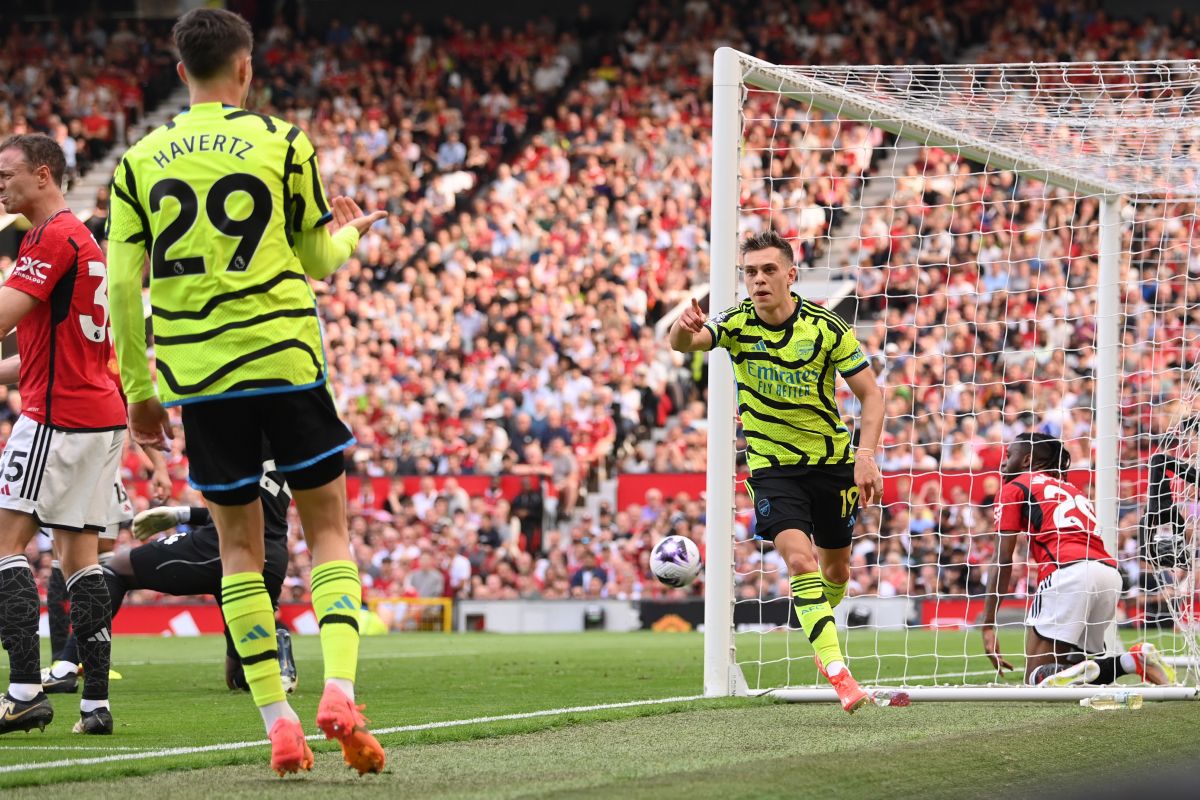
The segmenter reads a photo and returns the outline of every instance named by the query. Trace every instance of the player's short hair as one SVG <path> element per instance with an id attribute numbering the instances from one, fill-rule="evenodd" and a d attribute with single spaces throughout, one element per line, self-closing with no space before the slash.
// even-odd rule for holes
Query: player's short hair
<path id="1" fill-rule="evenodd" d="M 742 241 L 740 248 L 741 255 L 745 256 L 747 253 L 773 248 L 781 252 L 785 257 L 786 262 L 790 265 L 794 264 L 795 257 L 793 249 L 786 239 L 776 231 L 772 229 L 751 236 Z"/>
<path id="2" fill-rule="evenodd" d="M 1071 456 L 1061 440 L 1047 434 L 1035 432 L 1027 432 L 1017 436 L 1013 443 L 1021 443 L 1029 446 L 1031 453 L 1030 466 L 1032 470 L 1053 472 L 1061 474 L 1067 472 L 1071 465 Z"/>
<path id="3" fill-rule="evenodd" d="M 224 9 L 212 8 L 196 8 L 179 18 L 172 29 L 174 43 L 189 76 L 201 80 L 206 80 L 217 76 L 230 66 L 234 57 L 244 51 L 253 52 L 253 34 L 249 24 L 242 16 Z"/>
<path id="4" fill-rule="evenodd" d="M 66 169 L 66 159 L 61 146 L 50 136 L 39 133 L 14 135 L 0 141 L 0 152 L 13 148 L 20 149 L 24 157 L 35 170 L 42 166 L 48 167 L 56 185 L 61 186 Z"/>

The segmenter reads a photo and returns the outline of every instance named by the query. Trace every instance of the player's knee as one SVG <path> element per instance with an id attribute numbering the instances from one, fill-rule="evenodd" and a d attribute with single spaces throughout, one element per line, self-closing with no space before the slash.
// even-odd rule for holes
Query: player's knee
<path id="1" fill-rule="evenodd" d="M 124 549 L 114 553 L 108 562 L 107 569 L 116 575 L 122 578 L 129 578 L 133 576 L 133 571 L 129 549 Z"/>
<path id="2" fill-rule="evenodd" d="M 848 583 L 850 576 L 849 564 L 844 563 L 836 563 L 838 564 L 822 565 L 822 575 L 829 583 L 836 584 L 843 584 Z"/>
<path id="3" fill-rule="evenodd" d="M 794 576 L 817 571 L 818 565 L 815 557 L 811 554 L 803 552 L 789 553 L 785 559 L 788 569 L 790 575 Z"/>

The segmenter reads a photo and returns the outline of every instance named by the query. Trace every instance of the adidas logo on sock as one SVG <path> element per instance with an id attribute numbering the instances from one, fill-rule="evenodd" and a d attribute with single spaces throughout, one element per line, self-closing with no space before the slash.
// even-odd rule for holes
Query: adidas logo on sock
<path id="1" fill-rule="evenodd" d="M 87 637 L 86 641 L 93 642 L 103 642 L 107 641 L 111 642 L 111 635 L 109 629 L 101 629 L 91 636 Z"/>
<path id="2" fill-rule="evenodd" d="M 348 595 L 343 595 L 338 600 L 325 609 L 323 613 L 327 614 L 334 611 L 346 611 L 357 612 L 358 608 Z"/>
<path id="3" fill-rule="evenodd" d="M 244 643 L 267 638 L 270 634 L 260 625 L 256 625 L 249 633 L 240 639 L 239 643 Z"/>

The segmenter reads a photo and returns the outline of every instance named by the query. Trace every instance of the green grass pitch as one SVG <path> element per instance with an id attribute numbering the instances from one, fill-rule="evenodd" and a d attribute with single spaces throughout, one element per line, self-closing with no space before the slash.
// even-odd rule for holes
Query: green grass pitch
<path id="1" fill-rule="evenodd" d="M 1150 703 L 1137 712 L 1096 712 L 1066 703 L 925 703 L 906 708 L 867 708 L 851 717 L 834 704 L 786 705 L 759 697 L 684 701 L 398 731 L 381 735 L 389 760 L 384 775 L 359 777 L 343 767 L 335 743 L 313 743 L 317 765 L 311 773 L 280 779 L 269 771 L 266 746 L 235 746 L 266 738 L 248 696 L 223 689 L 223 641 L 216 637 L 181 639 L 121 637 L 114 642 L 114 662 L 125 678 L 113 684 L 115 736 L 86 738 L 70 734 L 79 695 L 55 695 L 57 719 L 45 732 L 0 736 L 0 788 L 5 798 L 46 797 L 54 783 L 88 781 L 87 797 L 259 797 L 286 789 L 292 796 L 325 797 L 353 787 L 355 797 L 483 798 L 534 797 L 743 797 L 806 796 L 832 798 L 1013 796 L 1138 772 L 1200 755 L 1200 703 Z M 700 634 L 585 634 L 561 635 L 413 634 L 363 640 L 359 695 L 376 730 L 586 706 L 695 695 L 701 690 L 703 643 Z M 860 628 L 849 633 L 852 666 L 863 680 L 987 670 L 974 634 L 955 632 L 880 633 Z M 740 634 L 737 641 L 742 657 L 766 660 L 763 682 L 790 675 L 797 684 L 813 680 L 806 644 L 793 636 Z M 321 685 L 319 643 L 315 637 L 295 637 L 301 685 L 292 701 L 311 733 Z M 228 749 L 150 757 L 155 750 L 223 745 Z M 1019 633 L 1007 633 L 1005 647 L 1019 650 Z M 907 661 L 892 655 L 906 648 L 919 656 Z"/>

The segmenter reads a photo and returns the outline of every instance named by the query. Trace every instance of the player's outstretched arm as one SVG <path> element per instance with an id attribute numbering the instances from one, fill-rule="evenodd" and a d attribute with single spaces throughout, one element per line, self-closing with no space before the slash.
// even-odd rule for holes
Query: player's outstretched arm
<path id="1" fill-rule="evenodd" d="M 997 542 L 993 562 L 988 568 L 987 573 L 985 605 L 981 629 L 984 651 L 1000 675 L 1014 668 L 999 652 L 995 625 L 1001 596 L 1009 591 L 1013 562 L 1018 536 L 1013 533 L 997 532 Z"/>
<path id="2" fill-rule="evenodd" d="M 365 215 L 354 201 L 346 197 L 338 197 L 331 201 L 332 224 L 296 233 L 294 250 L 299 258 L 306 274 L 319 281 L 331 274 L 348 260 L 358 244 L 360 236 L 375 223 L 387 217 L 387 211 L 377 211 Z"/>
<path id="3" fill-rule="evenodd" d="M 706 326 L 707 318 L 696 299 L 692 298 L 691 303 L 671 327 L 669 334 L 669 342 L 672 349 L 681 352 L 690 352 L 712 349 L 713 343 L 712 333 Z"/>

